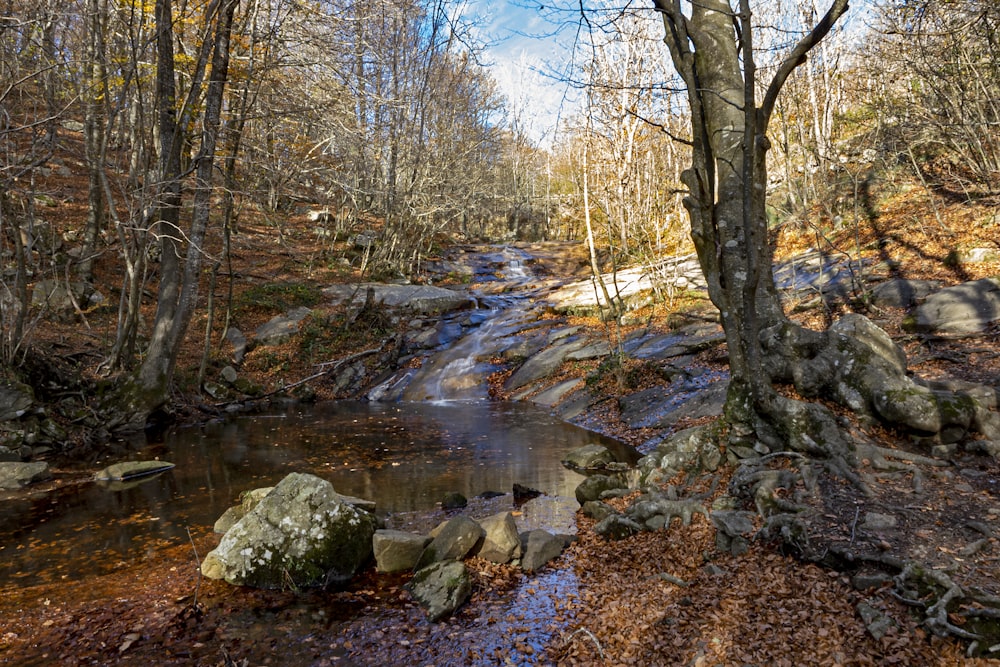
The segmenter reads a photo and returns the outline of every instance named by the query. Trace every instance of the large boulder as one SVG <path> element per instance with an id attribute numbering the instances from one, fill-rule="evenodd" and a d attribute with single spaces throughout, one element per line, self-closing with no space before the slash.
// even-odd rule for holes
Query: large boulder
<path id="1" fill-rule="evenodd" d="M 468 599 L 471 593 L 471 579 L 465 565 L 457 561 L 449 560 L 436 562 L 416 572 L 407 587 L 413 596 L 425 610 L 430 621 L 435 622 L 449 616 Z"/>
<path id="2" fill-rule="evenodd" d="M 232 584 L 267 588 L 320 585 L 347 580 L 367 562 L 372 553 L 372 540 L 378 521 L 372 514 L 355 508 L 336 492 L 330 483 L 313 475 L 293 473 L 286 477 L 249 512 L 228 530 L 217 547 L 204 558 L 201 571 L 208 578 L 223 579 Z"/>

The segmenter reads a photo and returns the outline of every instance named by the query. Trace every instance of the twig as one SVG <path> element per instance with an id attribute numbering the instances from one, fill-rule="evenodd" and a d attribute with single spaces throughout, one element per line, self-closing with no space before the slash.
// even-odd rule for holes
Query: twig
<path id="1" fill-rule="evenodd" d="M 189 527 L 186 527 L 186 531 L 194 553 L 198 572 L 198 577 L 192 605 L 193 609 L 197 610 L 198 606 L 198 597 L 200 589 L 200 585 L 203 577 L 201 570 L 200 558 Z"/>
<path id="2" fill-rule="evenodd" d="M 605 659 L 602 647 L 599 641 L 594 634 L 585 628 L 580 627 L 569 636 L 568 641 L 571 641 L 578 633 L 582 633 L 588 636 L 593 641 L 597 648 L 601 660 Z"/>
<path id="3" fill-rule="evenodd" d="M 317 365 L 322 366 L 330 365 L 329 367 L 291 384 L 281 386 L 281 387 L 261 395 L 257 399 L 264 399 L 287 391 L 304 384 L 335 371 L 342 366 L 357 360 L 380 352 L 384 348 L 384 343 L 382 347 L 369 349 L 349 356 L 334 362 L 324 362 Z M 219 403 L 213 404 L 213 407 L 223 407 L 238 401 L 226 401 Z"/>

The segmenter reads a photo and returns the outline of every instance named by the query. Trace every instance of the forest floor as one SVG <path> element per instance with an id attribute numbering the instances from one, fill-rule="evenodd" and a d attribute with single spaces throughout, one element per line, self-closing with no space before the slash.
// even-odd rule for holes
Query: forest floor
<path id="1" fill-rule="evenodd" d="M 141 563 L 95 579 L 27 587 L 0 585 L 0 664 L 23 665 L 510 665 L 985 665 L 999 662 L 964 657 L 965 643 L 926 633 L 912 609 L 880 589 L 857 591 L 847 575 L 796 560 L 761 542 L 739 557 L 716 552 L 712 525 L 698 514 L 690 524 L 609 543 L 593 535 L 590 519 L 578 518 L 579 538 L 554 565 L 534 575 L 474 560 L 472 600 L 450 619 L 431 625 L 403 587 L 406 579 L 365 574 L 340 591 L 256 591 L 200 579 L 194 554 L 209 551 L 218 538 L 204 531 L 186 543 L 159 550 Z M 824 231 L 806 224 L 786 225 L 778 233 L 779 252 L 790 253 L 811 246 L 886 262 L 898 276 L 957 282 L 1000 274 L 998 262 L 955 263 L 955 251 L 995 247 L 1000 221 L 989 206 L 955 203 L 914 188 L 881 198 L 874 213 L 856 227 Z M 358 277 L 336 259 L 337 248 L 322 246 L 306 216 L 270 217 L 245 211 L 232 251 L 235 325 L 250 332 L 277 312 L 259 299 L 263 286 L 281 284 L 316 288 Z M 930 341 L 899 329 L 904 313 L 881 312 L 876 320 L 905 347 L 916 375 L 959 378 L 1000 386 L 1000 343 L 996 332 L 972 338 Z M 115 310 L 109 307 L 86 313 L 81 320 L 47 322 L 33 330 L 33 345 L 55 364 L 87 359 L 92 372 L 114 336 Z M 362 348 L 366 340 L 329 340 L 311 356 L 292 346 L 250 352 L 240 372 L 264 388 L 309 376 L 318 362 L 336 359 Z M 925 524 L 939 528 L 964 524 L 971 506 L 999 505 L 994 487 L 966 485 L 957 491 L 936 479 Z M 198 315 L 178 365 L 179 419 L 204 419 L 195 378 L 203 347 L 204 314 Z M 58 205 L 46 215 L 65 229 L 81 223 L 85 199 L 80 181 L 52 179 Z M 98 262 L 95 282 L 112 303 L 122 280 L 112 237 L 107 258 Z M 858 611 L 861 601 L 893 620 L 883 637 L 875 640 Z M 628 432 L 611 409 L 594 427 L 634 443 L 649 434 Z M 878 482 L 883 504 L 906 503 L 907 490 L 893 478 Z M 823 327 L 839 313 L 819 307 L 794 315 L 808 325 Z M 686 481 L 689 488 L 725 490 L 727 469 L 711 476 Z M 994 535 L 976 556 L 993 576 L 1000 548 Z M 908 446 L 898 434 L 867 429 L 863 436 L 885 446 Z M 73 452 L 89 463 L 105 450 L 83 441 Z M 995 461 L 971 464 L 994 482 L 998 475 Z M 214 352 L 208 367 L 215 374 L 228 360 Z M 670 314 L 659 305 L 652 319 L 666 323 Z M 224 301 L 229 281 L 219 281 L 216 297 Z M 333 398 L 328 388 L 318 384 L 317 398 Z M 845 497 L 846 523 L 856 510 Z M 207 250 L 217 253 L 219 238 Z"/>

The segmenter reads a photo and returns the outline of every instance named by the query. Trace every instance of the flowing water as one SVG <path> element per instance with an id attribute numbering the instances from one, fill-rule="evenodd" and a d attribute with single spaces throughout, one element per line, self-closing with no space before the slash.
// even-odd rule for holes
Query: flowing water
<path id="1" fill-rule="evenodd" d="M 135 456 L 143 460 L 154 456 L 177 464 L 172 471 L 131 486 L 110 487 L 90 481 L 68 484 L 49 493 L 16 497 L 0 504 L 0 586 L 85 577 L 150 557 L 159 545 L 186 543 L 188 529 L 202 533 L 248 489 L 273 485 L 290 472 L 311 472 L 331 481 L 338 492 L 376 500 L 379 514 L 433 509 L 447 492 L 457 491 L 470 498 L 488 491 L 510 493 L 514 482 L 554 495 L 571 495 L 581 478 L 561 465 L 560 460 L 569 449 L 593 442 L 617 443 L 566 423 L 528 405 L 501 403 L 334 403 L 292 408 L 283 413 L 240 417 L 195 428 L 176 429 Z"/>

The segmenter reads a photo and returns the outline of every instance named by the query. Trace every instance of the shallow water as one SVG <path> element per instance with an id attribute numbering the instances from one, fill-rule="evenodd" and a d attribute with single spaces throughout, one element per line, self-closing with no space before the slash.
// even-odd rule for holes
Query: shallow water
<path id="1" fill-rule="evenodd" d="M 282 413 L 235 417 L 230 420 L 168 432 L 162 442 L 149 444 L 132 458 L 144 460 L 156 457 L 177 464 L 173 470 L 126 488 L 112 488 L 88 481 L 61 486 L 48 492 L 16 497 L 0 504 L 0 586 L 80 579 L 156 558 L 157 548 L 188 542 L 188 531 L 200 536 L 211 530 L 213 522 L 248 489 L 274 485 L 289 472 L 311 472 L 331 481 L 338 492 L 376 500 L 379 514 L 431 510 L 447 492 L 456 491 L 470 497 L 489 491 L 509 493 L 516 482 L 552 495 L 571 495 L 582 477 L 562 467 L 560 460 L 570 449 L 594 442 L 618 445 L 605 437 L 565 423 L 529 405 L 504 403 L 394 403 L 335 402 L 313 406 L 297 406 Z"/>

